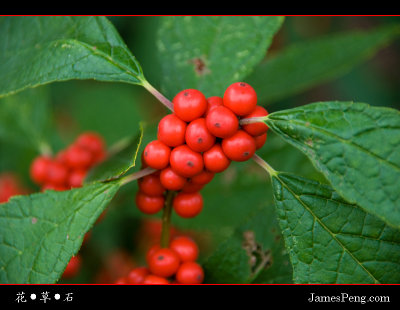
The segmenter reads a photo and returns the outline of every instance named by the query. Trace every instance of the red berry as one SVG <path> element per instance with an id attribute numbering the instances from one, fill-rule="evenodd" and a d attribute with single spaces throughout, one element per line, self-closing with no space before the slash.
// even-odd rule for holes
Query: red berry
<path id="1" fill-rule="evenodd" d="M 147 265 L 149 265 L 149 262 L 154 253 L 155 253 L 161 248 L 159 243 L 157 243 L 150 247 L 151 248 L 147 251 L 146 258 Z"/>
<path id="2" fill-rule="evenodd" d="M 213 178 L 215 174 L 212 172 L 205 170 L 202 171 L 202 172 L 195 176 L 191 178 L 191 182 L 195 184 L 204 185 L 210 183 Z"/>
<path id="3" fill-rule="evenodd" d="M 214 107 L 218 106 L 223 105 L 223 99 L 221 97 L 215 96 L 214 96 L 207 98 L 207 100 L 208 104 L 207 109 L 204 115 L 205 118 L 208 114 L 210 110 L 211 111 Z"/>
<path id="4" fill-rule="evenodd" d="M 126 278 L 128 284 L 140 284 L 144 282 L 145 278 L 149 273 L 149 271 L 147 267 L 139 267 L 130 271 Z"/>
<path id="5" fill-rule="evenodd" d="M 203 170 L 203 159 L 201 154 L 192 150 L 186 145 L 182 145 L 173 149 L 171 153 L 170 159 L 170 163 L 171 167 L 175 172 L 184 177 L 190 177 L 194 176 L 199 173 Z"/>
<path id="6" fill-rule="evenodd" d="M 161 183 L 160 181 L 160 177 L 157 175 L 153 174 L 142 177 L 138 181 L 138 186 L 140 191 L 149 196 L 160 196 L 164 194 L 165 189 Z"/>
<path id="7" fill-rule="evenodd" d="M 72 256 L 64 271 L 62 275 L 63 278 L 71 278 L 76 276 L 80 270 L 81 264 L 82 264 L 80 255 L 78 253 L 76 256 Z"/>
<path id="8" fill-rule="evenodd" d="M 37 184 L 44 184 L 47 180 L 47 176 L 48 168 L 49 166 L 52 161 L 49 157 L 43 156 L 37 156 L 33 161 L 30 167 L 30 176 L 33 181 Z"/>
<path id="9" fill-rule="evenodd" d="M 173 207 L 176 213 L 180 216 L 184 218 L 192 218 L 198 215 L 201 211 L 203 207 L 203 200 L 202 196 L 199 192 L 191 193 L 179 192 L 175 197 L 173 201 Z"/>
<path id="10" fill-rule="evenodd" d="M 204 167 L 205 165 L 206 170 L 216 173 L 222 172 L 223 171 L 229 167 L 231 161 L 224 153 L 220 144 L 215 144 L 211 149 L 203 153 Z"/>
<path id="11" fill-rule="evenodd" d="M 249 114 L 253 111 L 257 104 L 257 95 L 255 91 L 249 84 L 242 82 L 238 82 L 230 85 L 226 90 L 224 94 L 223 99 L 224 105 L 234 112 L 237 116 L 244 116 Z"/>
<path id="12" fill-rule="evenodd" d="M 159 140 L 168 146 L 175 147 L 181 145 L 185 143 L 185 138 L 186 126 L 188 125 L 174 114 L 169 114 L 162 118 L 158 125 L 158 129 L 157 138 Z"/>
<path id="13" fill-rule="evenodd" d="M 7 202 L 11 197 L 16 195 L 23 194 L 24 190 L 21 187 L 19 180 L 16 175 L 12 174 L 14 173 L 9 173 L 5 172 L 0 174 L 0 203 Z"/>
<path id="14" fill-rule="evenodd" d="M 136 204 L 139 210 L 144 213 L 147 214 L 153 214 L 157 213 L 163 208 L 165 200 L 164 196 L 149 196 L 139 191 L 138 191 L 136 195 Z"/>
<path id="15" fill-rule="evenodd" d="M 207 127 L 211 134 L 215 136 L 220 138 L 224 138 L 232 136 L 238 130 L 239 126 L 239 122 L 237 117 L 231 110 L 224 106 L 216 106 L 209 112 L 206 118 L 206 123 Z"/>
<path id="16" fill-rule="evenodd" d="M 169 147 L 160 141 L 159 140 L 155 140 L 147 144 L 147 145 L 144 150 L 144 161 L 146 165 L 152 168 L 159 170 L 163 169 L 168 166 L 170 158 L 171 151 L 170 147 Z"/>
<path id="17" fill-rule="evenodd" d="M 89 166 L 93 163 L 94 159 L 92 152 L 87 149 L 76 144 L 73 144 L 67 148 L 64 155 L 65 161 L 68 167 L 72 168 L 73 169 L 88 169 Z"/>
<path id="18" fill-rule="evenodd" d="M 178 283 L 183 284 L 199 284 L 203 282 L 204 278 L 204 273 L 203 269 L 198 263 L 191 261 L 187 262 L 182 263 L 177 272 L 175 277 Z"/>
<path id="19" fill-rule="evenodd" d="M 203 116 L 207 108 L 207 100 L 203 94 L 199 91 L 195 89 L 188 89 L 180 92 L 175 96 L 173 100 L 174 112 L 180 119 L 184 121 L 189 122 L 202 116 Z"/>
<path id="20" fill-rule="evenodd" d="M 168 168 L 163 169 L 160 174 L 160 181 L 161 183 L 166 189 L 171 190 L 177 191 L 182 189 L 188 180 L 184 177 L 176 173 L 171 167 L 166 167 Z"/>
<path id="21" fill-rule="evenodd" d="M 256 150 L 256 146 L 254 138 L 241 129 L 231 137 L 227 138 L 222 141 L 222 147 L 223 151 L 228 158 L 235 161 L 245 161 L 251 158 L 254 154 Z"/>
<path id="22" fill-rule="evenodd" d="M 189 179 L 181 190 L 182 192 L 187 193 L 192 193 L 199 192 L 204 186 L 204 184 L 201 184 L 193 183 L 191 179 Z"/>
<path id="23" fill-rule="evenodd" d="M 198 257 L 199 253 L 199 249 L 197 245 L 194 241 L 194 240 L 188 237 L 184 236 L 178 236 L 173 239 L 170 243 L 170 249 L 174 250 L 179 256 L 181 261 L 183 262 L 190 261 L 196 261 Z"/>
<path id="24" fill-rule="evenodd" d="M 187 127 L 185 138 L 186 144 L 193 150 L 197 152 L 203 152 L 208 150 L 214 145 L 215 141 L 215 136 L 211 134 L 206 125 L 206 120 L 203 118 L 199 118 L 192 121 Z"/>
<path id="25" fill-rule="evenodd" d="M 155 275 L 151 275 L 151 274 L 146 276 L 143 282 L 143 284 L 169 284 L 168 280 L 166 278 L 157 276 Z"/>
<path id="26" fill-rule="evenodd" d="M 88 171 L 84 170 L 78 169 L 80 170 L 74 170 L 69 173 L 68 180 L 68 185 L 73 188 L 76 188 L 81 187 Z"/>
<path id="27" fill-rule="evenodd" d="M 66 185 L 68 176 L 68 169 L 62 164 L 56 161 L 50 161 L 48 164 L 47 169 L 47 173 L 46 180 L 48 184 L 52 184 L 56 186 L 59 185 Z"/>
<path id="28" fill-rule="evenodd" d="M 180 265 L 180 258 L 176 252 L 168 248 L 161 248 L 157 250 L 150 258 L 148 263 L 150 272 L 155 275 L 162 277 L 169 277 L 175 274 L 178 269 Z"/>
<path id="29" fill-rule="evenodd" d="M 94 158 L 104 153 L 105 149 L 105 143 L 102 137 L 98 134 L 94 132 L 85 132 L 81 134 L 80 134 L 76 140 L 76 144 L 89 150 L 94 154 Z"/>
<path id="30" fill-rule="evenodd" d="M 264 134 L 254 137 L 255 142 L 256 146 L 256 150 L 260 149 L 265 143 L 267 138 L 267 133 L 264 133 Z"/>
<path id="31" fill-rule="evenodd" d="M 268 128 L 268 127 L 265 123 L 261 122 L 255 122 L 257 123 L 245 124 L 247 125 L 242 125 L 242 129 L 246 131 L 248 133 L 253 136 L 258 136 L 263 134 L 267 132 Z M 268 114 L 267 110 L 264 108 L 260 106 L 256 106 L 254 110 L 249 114 L 242 118 L 244 119 L 247 118 L 260 117 L 267 116 Z"/>
<path id="32" fill-rule="evenodd" d="M 128 280 L 126 276 L 125 278 L 124 276 L 119 278 L 113 283 L 119 285 L 123 285 L 128 284 Z"/>

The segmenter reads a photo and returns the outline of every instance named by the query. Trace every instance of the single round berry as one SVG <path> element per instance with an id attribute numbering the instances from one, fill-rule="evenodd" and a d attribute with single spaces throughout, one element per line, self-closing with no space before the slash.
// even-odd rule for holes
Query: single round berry
<path id="1" fill-rule="evenodd" d="M 138 186 L 140 191 L 149 196 L 160 196 L 164 194 L 165 189 L 161 183 L 160 181 L 160 177 L 157 175 L 153 174 L 142 177 L 138 181 Z"/>
<path id="2" fill-rule="evenodd" d="M 182 263 L 177 272 L 175 277 L 178 283 L 183 284 L 199 284 L 203 282 L 204 278 L 204 272 L 202 267 L 197 263 L 192 261 L 190 261 Z"/>
<path id="3" fill-rule="evenodd" d="M 76 276 L 79 272 L 81 268 L 82 262 L 81 256 L 79 254 L 75 256 L 72 256 L 65 269 L 62 275 L 63 278 L 71 278 Z"/>
<path id="4" fill-rule="evenodd" d="M 202 172 L 191 178 L 191 182 L 195 184 L 197 184 L 204 185 L 209 183 L 213 179 L 215 174 L 212 172 L 205 170 L 202 171 Z"/>
<path id="5" fill-rule="evenodd" d="M 68 176 L 68 169 L 62 164 L 56 161 L 50 161 L 47 168 L 47 174 L 46 179 L 47 183 L 55 185 L 66 185 Z"/>
<path id="6" fill-rule="evenodd" d="M 255 142 L 256 146 L 256 150 L 260 149 L 265 143 L 267 138 L 267 133 L 264 133 L 264 134 L 254 137 Z"/>
<path id="7" fill-rule="evenodd" d="M 193 150 L 197 152 L 202 152 L 206 151 L 214 145 L 216 137 L 209 131 L 206 124 L 206 120 L 203 118 L 199 118 L 189 123 L 186 130 L 185 139 L 187 145 Z"/>
<path id="8" fill-rule="evenodd" d="M 258 136 L 263 134 L 267 132 L 268 128 L 268 126 L 263 122 L 255 122 L 257 123 L 245 124 L 247 125 L 242 125 L 242 129 L 246 131 L 248 133 L 253 136 Z M 243 119 L 256 117 L 260 117 L 267 116 L 268 114 L 267 110 L 264 108 L 260 106 L 256 106 L 254 110 L 250 114 L 246 115 Z"/>
<path id="9" fill-rule="evenodd" d="M 148 263 L 150 272 L 155 275 L 162 277 L 169 277 L 175 274 L 178 269 L 180 265 L 180 259 L 178 254 L 174 251 L 168 248 L 161 248 L 157 250 L 150 258 Z"/>
<path id="10" fill-rule="evenodd" d="M 180 216 L 184 218 L 192 218 L 198 215 L 201 211 L 203 207 L 203 200 L 202 195 L 198 192 L 191 193 L 179 192 L 175 197 L 173 201 L 173 207 L 176 213 Z"/>
<path id="11" fill-rule="evenodd" d="M 45 156 L 37 156 L 33 161 L 30 167 L 30 176 L 33 181 L 37 184 L 44 184 L 47 180 L 47 176 L 48 168 L 52 160 L 49 157 Z"/>
<path id="12" fill-rule="evenodd" d="M 223 171 L 229 167 L 231 161 L 224 153 L 220 144 L 216 143 L 211 149 L 203 153 L 203 155 L 204 165 L 206 170 L 211 172 L 218 173 Z"/>
<path id="13" fill-rule="evenodd" d="M 20 183 L 19 178 L 14 174 L 10 172 L 4 172 L 0 174 L 0 203 L 7 202 L 11 197 L 16 195 L 23 194 L 25 191 L 22 187 Z"/>
<path id="14" fill-rule="evenodd" d="M 89 166 L 93 163 L 94 159 L 94 157 L 90 150 L 87 149 L 76 144 L 73 144 L 67 148 L 64 155 L 67 166 L 73 169 L 88 169 Z"/>
<path id="15" fill-rule="evenodd" d="M 163 169 L 160 174 L 160 181 L 163 187 L 164 187 L 169 190 L 177 191 L 182 189 L 188 180 L 184 177 L 175 172 L 171 167 L 166 167 L 168 168 Z"/>
<path id="16" fill-rule="evenodd" d="M 206 111 L 207 107 L 207 100 L 203 94 L 203 93 L 198 90 L 194 89 L 187 89 L 180 92 L 174 97 L 173 102 L 174 112 L 182 121 L 189 122 L 202 116 L 203 116 Z"/>
<path id="17" fill-rule="evenodd" d="M 222 97 L 214 96 L 207 98 L 208 106 L 207 104 L 207 109 L 204 115 L 205 118 L 208 114 L 210 110 L 211 111 L 214 107 L 223 105 L 223 101 Z"/>
<path id="18" fill-rule="evenodd" d="M 157 139 L 159 140 L 168 146 L 175 147 L 181 145 L 185 143 L 185 134 L 187 125 L 184 121 L 179 118 L 174 114 L 169 114 L 162 118 L 159 123 L 158 126 Z"/>
<path id="19" fill-rule="evenodd" d="M 105 143 L 103 138 L 98 134 L 94 132 L 85 132 L 81 134 L 80 134 L 76 140 L 76 144 L 87 149 L 91 151 L 95 158 L 96 157 L 100 156 L 104 153 L 105 149 Z"/>
<path id="20" fill-rule="evenodd" d="M 144 150 L 144 154 L 143 156 L 145 164 L 150 167 L 159 170 L 163 169 L 168 166 L 170 158 L 171 151 L 170 147 L 169 147 L 160 141 L 159 140 L 155 140 L 147 144 Z"/>
<path id="21" fill-rule="evenodd" d="M 194 151 L 186 145 L 182 145 L 173 149 L 171 153 L 170 159 L 170 163 L 171 167 L 175 172 L 184 177 L 192 177 L 199 173 L 203 170 L 203 158 L 201 154 Z"/>
<path id="22" fill-rule="evenodd" d="M 223 99 L 224 105 L 234 112 L 237 116 L 244 116 L 249 114 L 253 111 L 257 104 L 257 95 L 255 91 L 249 84 L 242 82 L 238 82 L 230 85 L 226 90 L 224 94 Z"/>
<path id="23" fill-rule="evenodd" d="M 147 267 L 137 267 L 130 271 L 126 278 L 128 284 L 139 284 L 143 283 L 147 275 L 149 275 L 149 271 Z"/>
<path id="24" fill-rule="evenodd" d="M 155 214 L 157 213 L 163 208 L 165 200 L 164 196 L 150 196 L 138 191 L 136 195 L 136 204 L 139 210 L 144 213 L 147 214 Z"/>
<path id="25" fill-rule="evenodd" d="M 234 161 L 245 161 L 251 158 L 254 154 L 256 150 L 256 146 L 254 138 L 242 130 L 240 130 L 231 137 L 222 140 L 222 147 L 223 151 L 228 158 Z"/>
<path id="26" fill-rule="evenodd" d="M 192 239 L 186 236 L 178 236 L 173 239 L 170 243 L 170 244 L 169 248 L 173 250 L 179 255 L 180 259 L 182 262 L 191 261 L 196 261 L 199 255 L 199 249 L 195 241 Z"/>
<path id="27" fill-rule="evenodd" d="M 186 183 L 182 189 L 181 190 L 182 192 L 187 193 L 192 193 L 199 192 L 204 186 L 204 184 L 201 184 L 193 183 L 191 179 L 188 179 Z"/>
<path id="28" fill-rule="evenodd" d="M 74 170 L 69 173 L 68 180 L 68 185 L 72 188 L 76 188 L 81 187 L 85 178 L 87 174 L 87 171 L 85 170 L 77 169 L 79 170 Z"/>
<path id="29" fill-rule="evenodd" d="M 159 242 L 150 247 L 146 254 L 146 262 L 148 266 L 150 261 L 150 260 L 154 253 L 155 253 L 161 248 Z"/>
<path id="30" fill-rule="evenodd" d="M 207 127 L 211 134 L 217 137 L 222 138 L 226 138 L 232 136 L 239 128 L 239 122 L 237 117 L 231 110 L 224 106 L 216 106 L 209 112 L 206 118 L 206 123 Z"/>
<path id="31" fill-rule="evenodd" d="M 168 280 L 166 278 L 157 276 L 155 275 L 150 275 L 152 274 L 148 275 L 147 275 L 142 283 L 145 284 L 169 284 Z"/>
<path id="32" fill-rule="evenodd" d="M 128 284 L 128 280 L 127 277 L 123 277 L 125 276 L 121 277 L 116 280 L 115 280 L 114 284 L 119 285 L 123 285 Z"/>

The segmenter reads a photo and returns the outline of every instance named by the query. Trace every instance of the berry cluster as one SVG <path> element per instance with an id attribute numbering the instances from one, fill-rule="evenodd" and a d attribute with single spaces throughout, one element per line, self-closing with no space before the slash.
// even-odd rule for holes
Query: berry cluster
<path id="1" fill-rule="evenodd" d="M 199 254 L 199 249 L 194 240 L 186 236 L 177 236 L 171 240 L 168 248 L 161 248 L 159 244 L 153 245 L 148 251 L 146 257 L 147 266 L 138 267 L 131 270 L 128 275 L 117 280 L 115 284 L 167 284 L 171 283 L 184 284 L 201 284 L 204 278 L 204 272 L 202 268 L 196 261 Z"/>
<path id="2" fill-rule="evenodd" d="M 146 145 L 142 155 L 142 161 L 143 167 L 150 167 L 158 171 L 138 180 L 139 190 L 136 196 L 136 203 L 139 210 L 147 214 L 155 214 L 163 208 L 165 201 L 165 191 L 178 191 L 172 204 L 175 211 L 180 217 L 191 218 L 199 214 L 203 207 L 203 200 L 199 191 L 214 178 L 214 174 L 226 170 L 232 161 L 247 161 L 254 155 L 255 151 L 263 146 L 267 137 L 268 126 L 261 122 L 244 125 L 239 124 L 240 119 L 265 116 L 269 113 L 262 107 L 257 105 L 257 96 L 255 91 L 248 83 L 238 82 L 229 86 L 222 97 L 213 96 L 207 99 L 202 92 L 195 89 L 189 89 L 181 91 L 174 97 L 173 102 L 174 113 L 165 116 L 158 124 L 157 140 L 152 141 Z"/>
<path id="3" fill-rule="evenodd" d="M 106 154 L 104 139 L 96 133 L 92 132 L 85 132 L 78 136 L 76 140 L 71 145 L 57 153 L 55 157 L 41 155 L 35 158 L 32 163 L 30 169 L 30 174 L 31 178 L 37 185 L 41 186 L 41 190 L 51 189 L 61 191 L 82 186 L 83 181 L 89 169 L 103 160 Z"/>

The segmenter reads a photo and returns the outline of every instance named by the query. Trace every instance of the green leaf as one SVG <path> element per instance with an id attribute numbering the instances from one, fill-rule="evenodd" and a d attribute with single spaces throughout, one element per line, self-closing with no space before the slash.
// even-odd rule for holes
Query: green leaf
<path id="1" fill-rule="evenodd" d="M 331 187 L 287 173 L 277 173 L 272 179 L 275 200 L 279 221 L 293 268 L 293 278 L 295 283 L 400 283 L 400 237 L 399 230 L 392 228 L 376 217 L 366 212 L 355 204 L 350 204 L 342 199 Z"/>
<path id="2" fill-rule="evenodd" d="M 271 204 L 258 209 L 243 223 L 236 230 L 232 236 L 226 240 L 220 243 L 216 250 L 210 255 L 203 265 L 205 272 L 205 280 L 209 283 L 290 283 L 292 278 L 292 269 L 289 263 L 289 258 L 286 252 L 274 210 Z"/>
<path id="3" fill-rule="evenodd" d="M 336 78 L 348 72 L 356 66 L 372 57 L 381 49 L 389 43 L 400 36 L 400 25 L 395 25 L 375 29 L 371 31 L 357 31 L 334 34 L 304 42 L 294 44 L 277 53 L 255 68 L 254 73 L 245 80 L 254 87 L 257 92 L 258 98 L 260 102 L 271 102 L 282 99 L 308 89 L 319 84 Z"/>
<path id="4" fill-rule="evenodd" d="M 284 18 L 276 16 L 251 16 L 243 17 L 221 16 L 187 16 L 183 17 L 166 17 L 162 20 L 162 24 L 158 36 L 158 47 L 163 74 L 162 91 L 171 98 L 183 89 L 194 88 L 204 92 L 206 96 L 222 96 L 224 91 L 231 83 L 241 80 L 251 72 L 254 66 L 260 62 L 265 55 L 267 49 L 271 43 L 273 36 L 279 29 Z"/>
<path id="5" fill-rule="evenodd" d="M 322 172 L 335 190 L 350 203 L 356 203 L 367 211 L 377 216 L 394 227 L 400 228 L 400 194 L 398 182 L 400 178 L 400 112 L 389 108 L 373 107 L 363 103 L 341 102 L 319 102 L 288 110 L 276 112 L 269 115 L 267 122 L 270 127 L 283 138 L 305 153 L 310 159 L 318 170 Z"/>
<path id="6" fill-rule="evenodd" d="M 144 129 L 140 128 L 140 133 L 133 137 L 124 139 L 116 143 L 110 150 L 111 153 L 107 159 L 103 162 L 89 171 L 89 173 L 84 183 L 88 183 L 96 181 L 107 181 L 118 178 L 125 174 L 128 170 L 135 166 L 136 160 L 141 143 L 143 135 L 143 130 Z"/>
<path id="7" fill-rule="evenodd" d="M 119 182 L 109 182 L 107 183 L 98 183 L 67 191 L 56 192 L 52 190 L 27 196 L 14 196 L 8 203 L 0 204 L 0 283 L 54 283 L 59 279 L 71 257 L 76 254 L 80 247 L 85 234 L 92 226 L 98 217 L 116 193 L 120 186 Z"/>
<path id="8" fill-rule="evenodd" d="M 0 17 L 0 35 L 2 39 L 0 43 L 0 97 L 8 95 L 28 87 L 33 87 L 52 82 L 73 79 L 95 79 L 103 81 L 114 81 L 141 84 L 144 79 L 141 67 L 129 50 L 111 23 L 104 17 L 34 16 L 26 17 Z"/>
<path id="9" fill-rule="evenodd" d="M 49 126 L 50 112 L 49 101 L 49 92 L 45 87 L 25 91 L 13 96 L 8 97 L 0 100 L 0 140 L 11 142 L 17 145 L 40 151 L 47 147 L 46 141 L 47 133 Z"/>

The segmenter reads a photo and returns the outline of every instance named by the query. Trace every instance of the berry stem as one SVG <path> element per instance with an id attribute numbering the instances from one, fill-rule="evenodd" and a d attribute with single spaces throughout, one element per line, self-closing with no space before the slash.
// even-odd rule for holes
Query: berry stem
<path id="1" fill-rule="evenodd" d="M 244 118 L 239 120 L 239 124 L 242 125 L 250 124 L 260 122 L 265 122 L 268 118 L 268 114 L 267 116 L 259 117 Z"/>
<path id="2" fill-rule="evenodd" d="M 165 203 L 163 211 L 162 220 L 162 227 L 160 244 L 161 248 L 166 248 L 169 246 L 170 236 L 170 221 L 172 210 L 172 201 L 174 197 L 175 193 L 174 191 L 167 191 Z"/>
<path id="3" fill-rule="evenodd" d="M 142 82 L 143 87 L 147 90 L 153 95 L 166 107 L 173 112 L 174 111 L 172 102 L 169 100 L 156 89 L 148 82 L 146 80 Z"/>
<path id="4" fill-rule="evenodd" d="M 271 177 L 274 176 L 276 176 L 278 173 L 264 160 L 259 156 L 256 154 L 254 154 L 252 158 L 253 160 L 265 170 L 268 172 Z"/>
<path id="5" fill-rule="evenodd" d="M 43 141 L 42 141 L 38 144 L 39 152 L 40 154 L 44 156 L 52 156 L 52 150 L 49 144 Z"/>
<path id="6" fill-rule="evenodd" d="M 147 175 L 149 175 L 153 173 L 158 170 L 148 167 L 141 170 L 127 176 L 126 176 L 121 179 L 122 185 L 124 185 L 130 182 L 141 178 Z"/>

